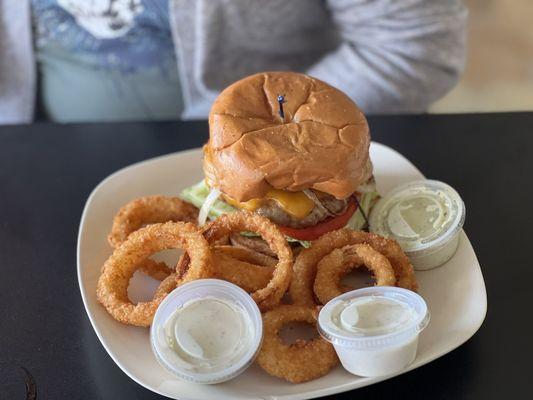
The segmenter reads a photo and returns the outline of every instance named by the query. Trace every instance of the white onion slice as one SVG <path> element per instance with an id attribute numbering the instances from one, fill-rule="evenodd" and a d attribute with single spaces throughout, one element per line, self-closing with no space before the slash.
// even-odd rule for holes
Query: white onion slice
<path id="1" fill-rule="evenodd" d="M 211 188 L 210 192 L 206 198 L 199 212 L 198 218 L 198 222 L 199 226 L 203 226 L 206 222 L 209 212 L 213 206 L 216 201 L 217 201 L 221 194 L 220 190 L 215 188 Z"/>
<path id="2" fill-rule="evenodd" d="M 310 189 L 306 189 L 302 191 L 308 198 L 312 200 L 319 209 L 327 215 L 329 216 L 333 216 L 333 214 L 323 205 L 315 194 Z"/>

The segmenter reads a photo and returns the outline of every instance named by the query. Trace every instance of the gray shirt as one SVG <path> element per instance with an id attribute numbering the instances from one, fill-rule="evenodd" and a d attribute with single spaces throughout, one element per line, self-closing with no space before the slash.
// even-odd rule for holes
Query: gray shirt
<path id="1" fill-rule="evenodd" d="M 226 85 L 251 73 L 267 70 L 291 70 L 307 73 L 338 87 L 352 97 L 366 113 L 422 112 L 454 86 L 463 68 L 465 55 L 466 10 L 460 0 L 234 0 L 169 0 L 169 15 L 184 104 L 181 118 L 205 118 L 214 98 Z M 0 123 L 31 122 L 36 89 L 34 61 L 29 8 L 29 0 L 0 0 Z"/>

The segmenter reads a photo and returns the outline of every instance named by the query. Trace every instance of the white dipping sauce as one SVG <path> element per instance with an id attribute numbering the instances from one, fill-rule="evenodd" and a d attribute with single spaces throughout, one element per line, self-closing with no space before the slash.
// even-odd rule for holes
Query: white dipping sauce
<path id="1" fill-rule="evenodd" d="M 168 347 L 172 349 L 181 360 L 183 368 L 192 370 L 196 372 L 216 372 L 224 369 L 238 359 L 249 349 L 251 342 L 250 322 L 248 316 L 240 309 L 226 300 L 207 297 L 187 302 L 173 313 L 164 325 L 165 336 Z"/>
<path id="2" fill-rule="evenodd" d="M 344 368 L 353 374 L 366 377 L 387 375 L 400 371 L 412 363 L 416 356 L 419 332 L 428 324 L 429 316 L 425 303 L 421 297 L 415 293 L 404 289 L 392 287 L 374 287 L 361 289 L 346 293 L 332 300 L 324 306 L 319 315 L 319 330 L 321 335 L 333 344 Z"/>
<path id="3" fill-rule="evenodd" d="M 335 308 L 332 314 L 332 321 L 338 329 L 348 334 L 363 336 L 369 336 L 385 334 L 401 329 L 411 322 L 416 318 L 416 312 L 409 306 L 403 303 L 385 297 L 369 296 L 355 299 L 351 301 L 340 303 Z"/>
<path id="4" fill-rule="evenodd" d="M 159 306 L 155 314 L 150 333 L 152 349 L 157 360 L 165 369 L 179 378 L 191 382 L 209 384 L 224 382 L 237 376 L 252 364 L 260 348 L 263 334 L 261 313 L 254 300 L 241 288 L 229 282 L 215 279 L 199 279 L 180 286 L 169 294 Z"/>
<path id="5" fill-rule="evenodd" d="M 376 204 L 370 216 L 370 230 L 378 234 L 395 239 L 410 258 L 415 270 L 427 270 L 441 265 L 453 256 L 458 246 L 460 232 L 465 220 L 465 207 L 458 193 L 448 185 L 442 182 L 429 180 L 411 182 L 398 187 L 388 193 Z"/>

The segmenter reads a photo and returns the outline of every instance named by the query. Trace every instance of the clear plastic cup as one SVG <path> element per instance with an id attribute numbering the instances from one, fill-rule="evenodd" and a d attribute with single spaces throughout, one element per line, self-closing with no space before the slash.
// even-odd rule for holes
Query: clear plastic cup
<path id="1" fill-rule="evenodd" d="M 464 203 L 458 193 L 446 183 L 434 180 L 419 180 L 400 185 L 388 193 L 376 203 L 369 217 L 370 230 L 378 234 L 395 239 L 409 257 L 416 270 L 428 270 L 442 265 L 452 257 L 458 248 L 460 233 L 464 224 L 466 211 Z M 405 220 L 402 216 L 402 206 L 406 213 L 417 216 L 420 225 L 418 227 L 411 225 L 414 221 Z M 435 210 L 442 210 L 440 216 L 435 216 Z"/>
<path id="2" fill-rule="evenodd" d="M 364 377 L 373 377 L 394 374 L 404 369 L 415 360 L 417 351 L 419 334 L 429 323 L 430 315 L 425 302 L 422 297 L 412 291 L 395 287 L 379 286 L 355 290 L 345 293 L 333 299 L 322 308 L 318 316 L 319 333 L 326 340 L 332 343 L 344 368 L 352 374 Z M 398 329 L 384 334 L 376 335 L 354 335 L 336 327 L 333 321 L 333 311 L 344 303 L 363 297 L 391 299 L 403 304 L 413 309 L 415 313 L 409 322 L 401 325 Z"/>
<path id="3" fill-rule="evenodd" d="M 154 354 L 159 363 L 168 371 L 183 380 L 195 383 L 212 384 L 223 382 L 231 379 L 239 375 L 251 365 L 259 352 L 263 337 L 262 320 L 261 313 L 254 300 L 241 288 L 229 282 L 215 279 L 200 279 L 180 286 L 169 294 L 162 302 L 158 308 L 151 326 L 150 335 L 151 346 Z M 249 317 L 250 325 L 251 344 L 241 358 L 219 371 L 200 372 L 193 369 L 184 367 L 176 352 L 169 347 L 165 338 L 164 326 L 175 311 L 186 303 L 195 299 L 214 298 L 231 302 Z"/>

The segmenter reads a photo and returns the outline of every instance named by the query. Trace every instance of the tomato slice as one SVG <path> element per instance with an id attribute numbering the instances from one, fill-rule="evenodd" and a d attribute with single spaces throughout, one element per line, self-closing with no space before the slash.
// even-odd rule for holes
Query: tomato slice
<path id="1" fill-rule="evenodd" d="M 333 217 L 329 217 L 323 221 L 319 222 L 317 225 L 300 229 L 283 226 L 278 226 L 281 232 L 290 237 L 295 239 L 311 241 L 317 239 L 321 236 L 331 231 L 343 228 L 357 209 L 355 201 L 351 200 L 348 204 L 346 211 L 342 214 Z"/>

